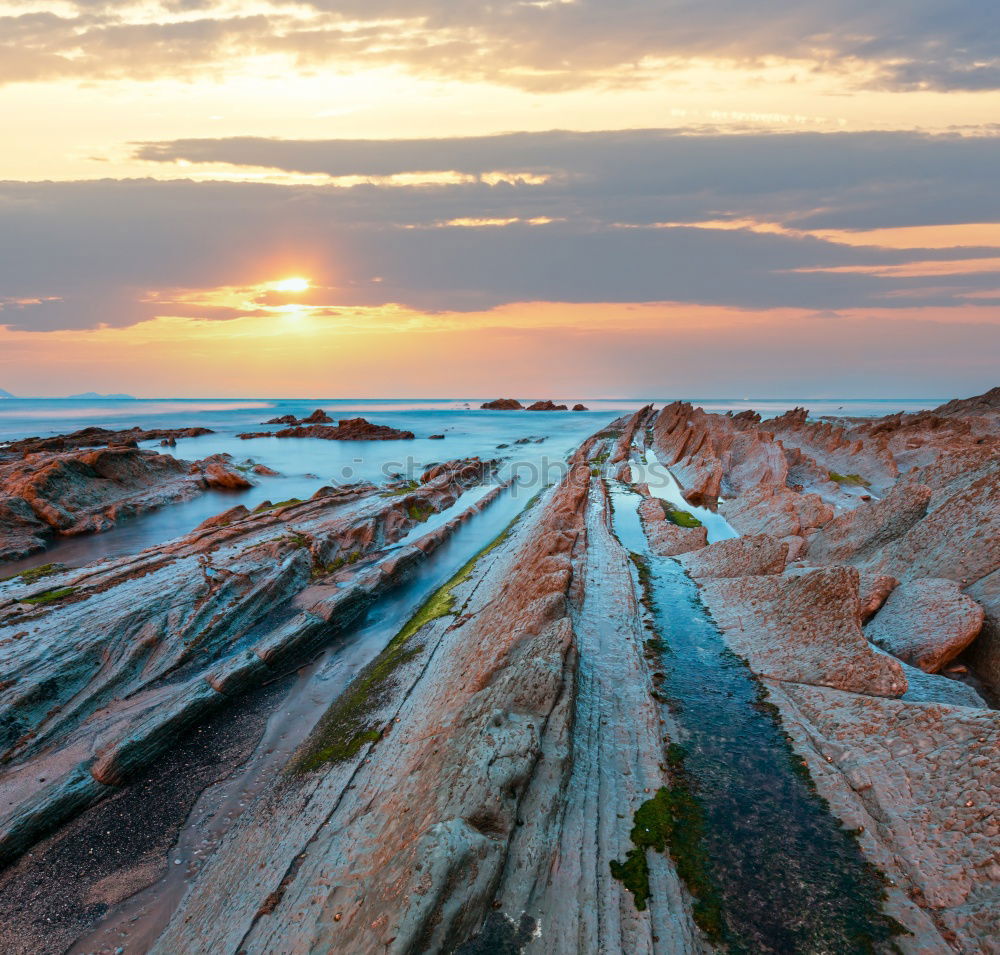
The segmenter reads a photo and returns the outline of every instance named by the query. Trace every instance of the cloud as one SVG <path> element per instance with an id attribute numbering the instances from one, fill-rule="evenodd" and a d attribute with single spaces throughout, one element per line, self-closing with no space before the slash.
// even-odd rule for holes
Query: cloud
<path id="1" fill-rule="evenodd" d="M 533 188 L 453 188 L 435 194 L 435 201 L 456 199 L 454 219 L 473 204 L 483 217 L 496 217 L 505 210 L 523 217 L 560 216 L 574 209 L 578 196 L 603 220 L 642 223 L 703 220 L 718 213 L 787 218 L 806 228 L 864 228 L 961 222 L 1000 221 L 1000 195 L 995 188 L 995 170 L 1000 158 L 1000 137 L 929 135 L 912 132 L 741 134 L 692 134 L 687 131 L 650 129 L 593 132 L 555 131 L 441 139 L 361 140 L 284 140 L 249 137 L 181 140 L 138 144 L 135 158 L 160 162 L 217 163 L 341 177 L 385 177 L 411 173 L 452 172 L 477 177 L 495 171 L 547 177 L 549 182 Z M 399 191 L 397 213 L 405 216 L 414 203 L 424 205 L 428 191 Z M 352 193 L 367 204 L 365 191 Z"/>
<path id="2" fill-rule="evenodd" d="M 821 313 L 869 306 L 899 309 L 984 303 L 1000 283 L 996 267 L 1000 246 L 907 249 L 833 241 L 809 229 L 873 229 L 957 222 L 1000 222 L 1000 200 L 994 187 L 1000 139 L 891 133 L 696 136 L 641 129 L 614 133 L 538 133 L 448 140 L 289 142 L 253 139 L 176 141 L 139 147 L 146 158 L 270 166 L 335 175 L 383 176 L 422 170 L 457 170 L 473 177 L 498 167 L 547 175 L 530 183 L 477 181 L 403 186 L 364 184 L 351 188 L 152 180 L 0 184 L 0 301 L 41 300 L 39 305 L 0 305 L 0 323 L 32 330 L 128 325 L 162 314 L 224 319 L 255 313 L 268 299 L 219 300 L 212 290 L 252 286 L 291 275 L 307 275 L 317 287 L 306 299 L 317 307 L 379 306 L 394 303 L 425 311 L 480 311 L 515 302 L 687 302 L 759 309 L 790 307 Z"/>
<path id="3" fill-rule="evenodd" d="M 37 13 L 0 17 L 0 83 L 70 77 L 141 79 L 231 67 L 233 59 L 278 54 L 299 70 L 398 66 L 417 73 L 467 79 L 483 79 L 532 90 L 558 90 L 598 83 L 648 83 L 672 67 L 699 58 L 745 65 L 771 61 L 799 62 L 815 70 L 842 75 L 849 87 L 861 81 L 892 90 L 918 88 L 975 90 L 1000 88 L 1000 14 L 996 5 L 978 0 L 881 0 L 840 0 L 835 9 L 821 0 L 579 0 L 535 4 L 521 0 L 455 4 L 454 0 L 321 0 L 297 4 L 259 3 L 253 15 L 239 15 L 233 5 L 218 2 L 136 5 L 127 0 L 92 3 L 77 1 L 70 16 Z"/>

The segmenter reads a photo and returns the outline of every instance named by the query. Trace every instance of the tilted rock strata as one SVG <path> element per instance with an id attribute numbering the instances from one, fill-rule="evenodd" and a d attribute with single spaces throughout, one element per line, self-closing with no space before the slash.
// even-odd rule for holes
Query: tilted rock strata
<path id="1" fill-rule="evenodd" d="M 864 630 L 868 639 L 910 664 L 930 673 L 936 673 L 970 644 L 980 632 L 984 617 L 983 608 L 960 590 L 956 583 L 948 579 L 922 578 L 905 582 L 892 591 L 885 603 Z"/>
<path id="2" fill-rule="evenodd" d="M 223 457 L 216 456 L 191 464 L 157 452 L 121 447 L 111 447 L 87 451 L 33 452 L 0 465 L 0 559 L 14 559 L 42 550 L 53 535 L 74 535 L 107 530 L 120 519 L 160 507 L 165 504 L 194 497 L 209 487 L 248 488 L 252 483 Z"/>
<path id="3" fill-rule="evenodd" d="M 701 579 L 703 600 L 733 651 L 745 658 L 754 672 L 771 678 L 887 696 L 900 696 L 908 686 L 900 666 L 889 657 L 872 651 L 861 632 L 857 570 L 840 567 L 812 571 L 796 575 Z"/>
<path id="4" fill-rule="evenodd" d="M 785 569 L 789 547 L 787 542 L 778 540 L 768 535 L 760 534 L 719 541 L 693 552 L 684 554 L 680 559 L 688 574 L 694 578 L 755 576 L 781 574 Z"/>
<path id="5" fill-rule="evenodd" d="M 186 727 L 233 694 L 265 680 L 279 667 L 357 617 L 373 594 L 396 581 L 448 536 L 455 524 L 442 526 L 411 546 L 378 562 L 383 546 L 401 538 L 429 513 L 452 505 L 466 484 L 448 472 L 404 496 L 383 497 L 370 486 L 321 491 L 312 500 L 252 514 L 230 512 L 230 521 L 201 529 L 165 547 L 79 571 L 66 571 L 29 586 L 14 580 L 0 585 L 0 667 L 17 675 L 0 689 L 0 755 L 9 766 L 3 780 L 5 818 L 0 823 L 0 858 L 18 854 L 41 832 L 128 779 Z M 481 480 L 493 465 L 480 463 L 474 470 Z M 62 595 L 51 602 L 43 601 L 46 593 Z M 77 761 L 76 769 L 53 770 Z M 41 593 L 41 604 L 25 602 Z"/>
<path id="6" fill-rule="evenodd" d="M 586 464 L 577 464 L 570 476 L 454 589 L 452 615 L 430 621 L 407 639 L 413 650 L 383 689 L 373 719 L 378 740 L 349 757 L 288 776 L 279 813 L 264 805 L 223 845 L 153 948 L 168 953 L 198 945 L 226 951 L 327 950 L 390 952 L 455 950 L 467 942 L 475 952 L 484 921 L 511 932 L 524 923 L 531 951 L 652 951 L 654 935 L 677 953 L 701 949 L 676 876 L 665 855 L 650 857 L 654 891 L 649 912 L 637 913 L 626 889 L 610 877 L 608 862 L 627 848 L 630 813 L 662 779 L 660 728 L 655 709 L 643 686 L 642 639 L 626 556 L 608 532 L 605 501 Z M 575 761 L 574 733 L 609 735 L 609 746 L 600 762 Z M 594 813 L 591 800 L 610 772 L 616 773 L 611 798 L 619 813 Z M 543 927 L 542 939 L 530 939 L 537 919 Z M 609 617 L 608 602 L 622 611 Z"/>

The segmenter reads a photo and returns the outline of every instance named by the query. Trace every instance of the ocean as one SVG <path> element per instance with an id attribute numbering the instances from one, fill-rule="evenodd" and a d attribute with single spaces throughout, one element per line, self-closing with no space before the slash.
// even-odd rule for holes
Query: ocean
<path id="1" fill-rule="evenodd" d="M 206 427 L 215 433 L 178 441 L 177 448 L 161 449 L 155 442 L 146 446 L 190 461 L 218 453 L 229 453 L 237 463 L 263 464 L 279 473 L 279 477 L 260 477 L 255 488 L 240 492 L 215 491 L 122 522 L 104 534 L 58 539 L 42 554 L 0 565 L 0 576 L 52 561 L 78 566 L 101 558 L 136 552 L 185 534 L 204 520 L 240 502 L 251 508 L 266 500 L 306 499 L 322 486 L 367 481 L 383 484 L 397 477 L 416 478 L 432 463 L 471 456 L 501 459 L 504 472 L 518 478 L 516 492 L 527 501 L 538 488 L 560 479 L 568 455 L 586 438 L 622 414 L 650 403 L 661 405 L 675 399 L 553 399 L 571 405 L 582 400 L 589 412 L 501 412 L 480 410 L 481 399 L 402 400 L 286 399 L 14 399 L 0 399 L 0 441 L 64 433 L 91 425 L 112 429 Z M 240 432 L 266 430 L 265 420 L 289 414 L 304 417 L 321 407 L 334 419 L 362 416 L 372 422 L 414 432 L 416 440 L 359 442 L 264 438 L 242 440 L 236 437 Z M 940 400 L 848 399 L 783 399 L 749 400 L 687 398 L 709 411 L 739 411 L 752 408 L 768 418 L 798 406 L 808 407 L 813 415 L 876 416 L 937 406 Z M 444 440 L 429 440 L 431 434 L 444 434 Z"/>

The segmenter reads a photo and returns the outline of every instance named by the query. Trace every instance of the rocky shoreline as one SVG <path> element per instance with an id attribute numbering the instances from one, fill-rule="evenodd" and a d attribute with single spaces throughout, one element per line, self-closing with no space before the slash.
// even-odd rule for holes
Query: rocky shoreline
<path id="1" fill-rule="evenodd" d="M 136 446 L 139 441 L 159 440 L 163 446 L 175 446 L 177 439 L 211 433 L 205 429 L 108 431 L 94 428 L 46 439 L 32 438 L 0 446 L 0 561 L 12 560 L 42 551 L 53 537 L 106 531 L 122 519 L 193 497 L 210 488 L 242 490 L 252 486 L 251 479 L 224 455 L 215 455 L 192 463 Z"/>
<path id="2" fill-rule="evenodd" d="M 72 933 L 25 933 L 37 905 L 15 887 L 59 883 L 44 861 L 84 838 L 88 819 L 112 799 L 148 800 L 138 781 L 210 725 L 221 754 L 227 734 L 219 714 L 287 706 L 265 689 L 324 648 L 342 642 L 464 526 L 481 520 L 508 492 L 491 461 L 456 460 L 429 470 L 416 484 L 348 486 L 251 512 L 239 505 L 166 546 L 85 568 L 0 582 L 0 862 L 0 941 L 8 951 L 98 951 L 116 931 L 126 951 L 576 952 L 831 951 L 990 952 L 1000 934 L 1000 712 L 1000 389 L 927 412 L 876 419 L 812 420 L 802 408 L 776 418 L 712 414 L 683 403 L 640 409 L 585 441 L 564 476 L 428 598 L 374 657 L 326 701 L 321 717 L 270 773 L 217 844 L 191 864 L 183 884 L 130 949 L 128 920 L 115 921 L 121 892 L 98 912 L 77 907 Z M 81 455 L 118 455 L 165 494 L 187 466 L 167 456 L 112 446 L 100 452 L 41 448 L 0 464 L 20 475 L 80 466 Z M 131 857 L 111 872 L 133 891 L 155 891 L 169 865 L 142 869 Z M 250 732 L 234 760 L 253 760 L 265 739 Z M 210 458 L 184 479 L 206 481 Z M 106 495 L 82 513 L 107 515 Z M 150 479 L 148 454 L 169 472 Z"/>

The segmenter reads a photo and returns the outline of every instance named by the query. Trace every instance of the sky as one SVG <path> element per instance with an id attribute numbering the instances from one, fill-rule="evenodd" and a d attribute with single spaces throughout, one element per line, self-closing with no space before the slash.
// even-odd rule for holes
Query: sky
<path id="1" fill-rule="evenodd" d="M 1000 5 L 969 0 L 495 0 L 50 0 L 0 0 L 0 386 L 20 395 L 123 391 L 142 396 L 407 397 L 585 396 L 942 397 L 979 393 L 999 383 L 1000 351 Z"/>

